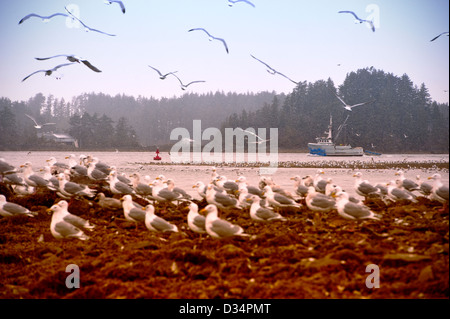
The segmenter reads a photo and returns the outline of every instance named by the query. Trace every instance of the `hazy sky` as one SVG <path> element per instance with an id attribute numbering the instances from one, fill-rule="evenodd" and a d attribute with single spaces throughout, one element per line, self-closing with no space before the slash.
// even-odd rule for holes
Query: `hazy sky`
<path id="1" fill-rule="evenodd" d="M 204 93 L 220 91 L 237 93 L 271 91 L 290 93 L 295 85 L 283 77 L 270 75 L 262 64 L 251 58 L 252 54 L 296 81 L 312 82 L 330 77 L 338 87 L 343 81 L 347 73 L 371 66 L 399 76 L 406 73 L 416 85 L 426 84 L 433 99 L 439 102 L 449 102 L 449 60 L 449 39 L 446 35 L 430 43 L 433 37 L 449 29 L 449 0 L 318 0 L 312 1 L 290 0 L 252 0 L 256 8 L 241 2 L 229 8 L 227 0 L 124 0 L 127 14 L 122 14 L 118 5 L 106 5 L 103 0 L 27 0 L 7 1 L 1 0 L 0 21 L 0 95 L 15 100 L 26 100 L 40 92 L 69 100 L 74 96 L 87 92 L 101 92 L 112 95 L 121 94 L 159 98 L 178 96 L 185 93 L 173 76 L 163 81 L 147 65 L 152 65 L 163 72 L 178 71 L 178 76 L 186 83 L 196 80 L 203 80 L 207 83 L 192 84 L 186 92 Z M 63 57 L 39 62 L 33 58 L 53 56 L 57 54 L 75 54 L 86 59 L 104 72 L 95 73 L 83 65 L 74 65 L 60 69 L 61 81 L 38 72 L 23 83 L 22 78 L 37 70 L 48 69 L 67 61 Z M 81 20 L 89 26 L 116 35 L 112 37 L 74 27 L 63 17 L 56 17 L 45 23 L 39 18 L 31 18 L 19 25 L 20 19 L 30 13 L 46 15 L 64 11 L 65 4 L 78 9 Z M 373 18 L 378 30 L 373 32 L 364 24 L 355 24 L 355 19 L 349 14 L 338 14 L 339 10 L 352 10 L 362 18 Z M 204 33 L 187 31 L 202 26 L 212 34 L 226 40 L 231 52 L 227 54 L 222 43 L 215 41 L 210 42 Z"/>

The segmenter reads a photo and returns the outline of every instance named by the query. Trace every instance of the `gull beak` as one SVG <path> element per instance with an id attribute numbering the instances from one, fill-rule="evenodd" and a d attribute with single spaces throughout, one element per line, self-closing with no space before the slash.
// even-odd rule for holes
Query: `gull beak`
<path id="1" fill-rule="evenodd" d="M 192 188 L 196 188 L 198 186 L 194 185 L 193 184 Z"/>
<path id="2" fill-rule="evenodd" d="M 291 177 L 290 180 L 295 180 L 295 177 Z"/>
<path id="3" fill-rule="evenodd" d="M 205 214 L 207 212 L 205 208 L 202 209 L 198 212 L 201 213 Z"/>

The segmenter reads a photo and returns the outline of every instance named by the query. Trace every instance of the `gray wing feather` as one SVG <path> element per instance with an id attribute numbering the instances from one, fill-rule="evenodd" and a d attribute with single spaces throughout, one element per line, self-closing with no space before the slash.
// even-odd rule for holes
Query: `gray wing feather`
<path id="1" fill-rule="evenodd" d="M 241 230 L 241 228 L 240 227 L 236 225 L 232 225 L 232 224 L 226 221 L 218 219 L 218 220 L 213 221 L 212 225 L 211 230 L 216 233 L 221 237 L 227 237 L 235 235 L 235 234 Z"/>

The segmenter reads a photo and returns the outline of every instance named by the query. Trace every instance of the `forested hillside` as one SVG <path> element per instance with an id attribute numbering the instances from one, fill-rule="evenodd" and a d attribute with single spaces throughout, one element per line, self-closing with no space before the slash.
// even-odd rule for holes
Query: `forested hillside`
<path id="1" fill-rule="evenodd" d="M 279 128 L 279 150 L 307 151 L 307 143 L 312 142 L 327 129 L 331 114 L 336 130 L 349 115 L 348 120 L 336 143 L 349 143 L 371 151 L 388 153 L 417 152 L 449 153 L 449 113 L 448 104 L 440 104 L 432 101 L 425 84 L 415 85 L 406 74 L 399 76 L 372 68 L 366 68 L 349 73 L 342 85 L 337 88 L 331 79 L 317 81 L 313 83 L 302 82 L 288 95 L 278 95 L 274 92 L 266 92 L 242 94 L 217 92 L 204 95 L 188 93 L 180 97 L 157 99 L 119 95 L 114 96 L 90 93 L 74 97 L 71 101 L 38 94 L 27 101 L 11 101 L 6 98 L 0 98 L 0 150 L 13 150 L 48 147 L 47 143 L 38 137 L 37 132 L 50 131 L 69 134 L 78 140 L 82 149 L 135 149 L 174 144 L 170 139 L 170 133 L 174 128 L 181 127 L 192 131 L 193 120 L 202 120 L 202 130 L 209 127 L 226 128 Z M 41 122 L 55 122 L 56 124 L 39 130 L 35 129 L 32 122 L 25 114 L 29 114 Z M 335 94 L 351 105 L 368 101 L 372 103 L 356 107 L 351 111 L 346 110 Z"/>
<path id="2" fill-rule="evenodd" d="M 406 74 L 400 77 L 372 68 L 366 68 L 348 74 L 343 84 L 337 89 L 330 79 L 313 83 L 301 82 L 294 91 L 285 98 L 284 103 L 276 98 L 272 102 L 255 111 L 244 110 L 240 113 L 234 113 L 223 123 L 223 127 L 262 128 L 277 127 L 279 131 L 279 148 L 296 150 L 301 149 L 307 151 L 307 142 L 315 142 L 316 136 L 323 136 L 332 114 L 335 134 L 340 125 L 349 117 L 336 143 L 349 143 L 353 146 L 361 146 L 370 151 L 394 153 L 403 152 L 418 152 L 449 153 L 449 111 L 448 104 L 439 104 L 432 101 L 425 85 L 415 86 Z M 339 95 L 345 102 L 351 105 L 368 101 L 374 102 L 356 107 L 349 111 L 345 109 L 335 94 Z"/>

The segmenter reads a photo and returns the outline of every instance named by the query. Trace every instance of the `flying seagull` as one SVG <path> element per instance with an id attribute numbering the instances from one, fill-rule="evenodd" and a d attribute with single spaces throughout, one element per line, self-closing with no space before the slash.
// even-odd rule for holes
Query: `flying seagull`
<path id="1" fill-rule="evenodd" d="M 187 84 L 183 84 L 181 80 L 173 73 L 171 74 L 176 77 L 180 83 L 181 84 L 181 88 L 182 90 L 186 90 L 189 85 L 196 83 L 203 83 L 207 81 L 193 81 Z"/>
<path id="2" fill-rule="evenodd" d="M 95 72 L 103 72 L 97 68 L 90 63 L 90 62 L 85 59 L 78 57 L 74 55 L 70 55 L 60 54 L 61 55 L 50 56 L 52 57 L 40 58 L 34 58 L 37 60 L 43 61 L 41 60 L 46 60 L 57 57 L 62 57 L 62 56 L 66 57 L 67 60 L 71 62 L 75 62 L 79 63 L 81 62 Z"/>
<path id="3" fill-rule="evenodd" d="M 95 29 L 88 26 L 84 23 L 78 18 L 74 15 L 65 7 L 65 9 L 70 15 L 73 18 L 80 22 L 84 27 L 86 31 L 92 31 L 104 34 L 110 36 L 116 36 L 113 34 L 111 34 Z"/>
<path id="4" fill-rule="evenodd" d="M 338 99 L 343 103 L 345 109 L 349 111 L 352 111 L 352 108 L 370 103 L 374 102 L 372 101 L 370 101 L 356 104 L 352 105 L 349 105 L 342 99 L 336 94 L 335 94 Z"/>
<path id="5" fill-rule="evenodd" d="M 191 29 L 187 32 L 196 31 L 202 31 L 206 33 L 209 37 L 209 39 L 210 41 L 215 40 L 221 41 L 224 45 L 227 53 L 229 53 L 229 50 L 227 44 L 224 39 L 212 36 L 208 31 L 203 28 L 193 28 L 195 29 Z"/>
<path id="6" fill-rule="evenodd" d="M 253 132 L 248 130 L 243 130 L 243 129 L 238 127 L 237 129 L 238 129 L 246 133 L 250 134 L 254 136 L 259 140 L 255 142 L 251 142 L 251 143 L 255 144 L 259 144 L 272 140 L 270 139 L 263 140 L 265 139 L 263 139 L 259 136 Z"/>
<path id="7" fill-rule="evenodd" d="M 149 65 L 148 66 L 154 70 L 160 75 L 160 79 L 162 80 L 166 79 L 167 76 L 178 72 L 179 71 L 170 72 L 166 74 L 162 74 L 159 70 Z"/>
<path id="8" fill-rule="evenodd" d="M 24 114 L 33 121 L 35 125 L 33 126 L 37 129 L 41 129 L 43 126 L 50 125 L 56 125 L 56 123 L 50 123 L 38 124 L 36 120 L 31 116 L 27 114 Z"/>
<path id="9" fill-rule="evenodd" d="M 109 5 L 113 3 L 116 3 L 120 5 L 121 11 L 122 11 L 124 15 L 126 11 L 126 10 L 124 5 L 122 1 L 111 0 L 107 0 L 103 2 L 108 5 Z"/>
<path id="10" fill-rule="evenodd" d="M 270 66 L 264 62 L 260 60 L 252 55 L 251 56 L 251 57 L 263 64 L 268 68 L 267 71 L 269 73 L 273 75 L 278 74 L 284 77 L 292 82 L 297 85 L 298 85 L 298 82 L 296 82 L 291 79 L 285 75 L 281 73 L 274 69 Z"/>
<path id="11" fill-rule="evenodd" d="M 58 65 L 52 69 L 44 70 L 39 70 L 32 73 L 25 77 L 22 81 L 22 82 L 29 78 L 31 76 L 39 72 L 45 72 L 45 76 L 50 76 L 52 73 L 58 71 L 56 70 L 62 67 L 75 64 L 76 63 L 65 63 L 67 64 L 62 64 Z"/>
<path id="12" fill-rule="evenodd" d="M 364 23 L 364 22 L 369 24 L 370 26 L 372 31 L 375 32 L 375 27 L 373 23 L 373 21 L 362 19 L 357 16 L 353 11 L 340 11 L 337 13 L 347 13 L 351 14 L 356 18 L 356 22 L 359 23 Z"/>
<path id="13" fill-rule="evenodd" d="M 449 32 L 442 32 L 442 33 L 438 35 L 429 41 L 431 42 L 435 40 L 441 36 L 447 34 L 445 35 L 449 36 Z"/>
<path id="14" fill-rule="evenodd" d="M 32 17 L 38 17 L 42 19 L 44 23 L 50 21 L 48 20 L 56 16 L 60 16 L 69 17 L 69 15 L 62 13 L 56 13 L 49 16 L 43 16 L 33 13 L 31 13 L 24 17 L 19 21 L 19 24 L 21 24 L 26 20 Z"/>
<path id="15" fill-rule="evenodd" d="M 231 8 L 235 3 L 242 2 L 246 3 L 248 4 L 255 8 L 255 5 L 249 1 L 245 0 L 228 0 L 228 4 Z"/>

